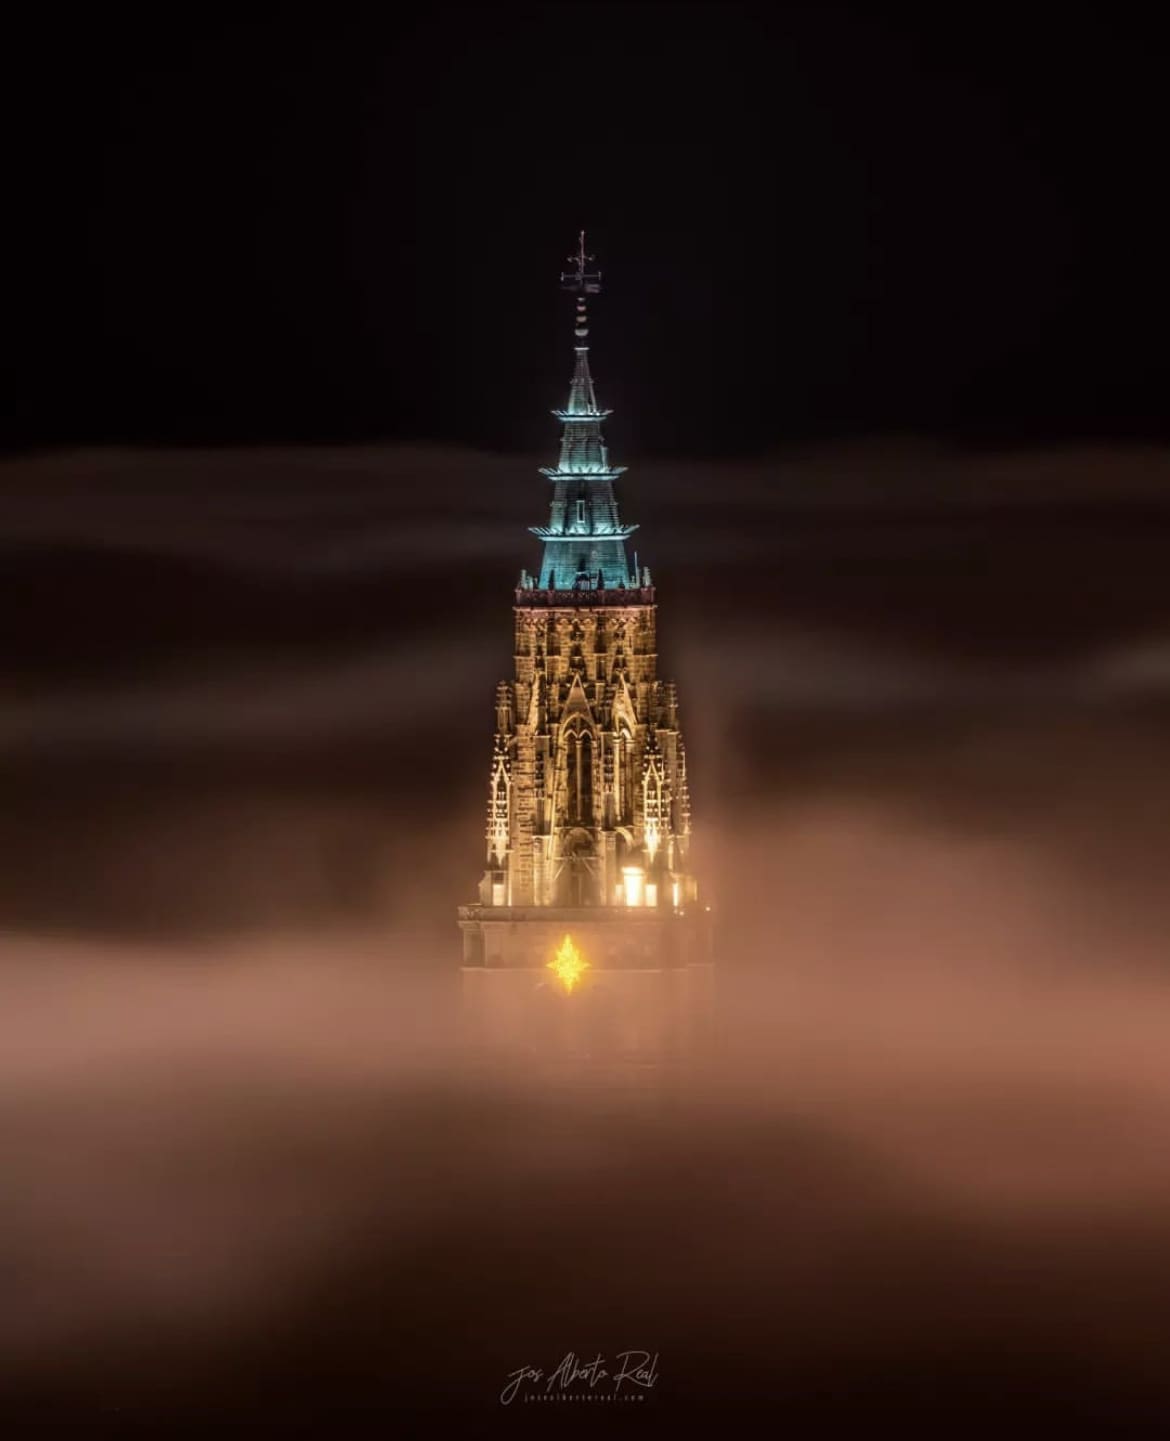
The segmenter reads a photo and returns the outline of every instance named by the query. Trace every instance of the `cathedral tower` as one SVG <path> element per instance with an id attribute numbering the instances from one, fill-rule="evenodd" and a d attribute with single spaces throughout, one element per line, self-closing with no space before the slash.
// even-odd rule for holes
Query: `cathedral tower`
<path id="1" fill-rule="evenodd" d="M 538 573 L 521 572 L 514 603 L 514 676 L 498 685 L 487 819 L 487 863 L 477 904 L 459 909 L 464 945 L 464 993 L 470 1015 L 485 1040 L 517 1039 L 586 1056 L 606 1055 L 654 1062 L 684 1047 L 708 982 L 705 915 L 689 865 L 691 825 L 686 762 L 675 686 L 657 677 L 656 598 L 649 568 L 630 561 L 626 542 L 636 527 L 621 522 L 614 484 L 624 468 L 610 464 L 589 361 L 588 298 L 600 291 L 601 274 L 589 271 L 583 232 L 561 286 L 574 294 L 574 368 L 565 409 L 554 412 L 562 428 L 559 463 L 543 470 L 551 486 L 549 521 L 531 529 L 544 548 Z"/>

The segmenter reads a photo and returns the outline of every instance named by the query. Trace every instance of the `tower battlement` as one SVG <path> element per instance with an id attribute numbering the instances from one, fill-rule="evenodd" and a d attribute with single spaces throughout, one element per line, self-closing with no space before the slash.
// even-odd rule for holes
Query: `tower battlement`
<path id="1" fill-rule="evenodd" d="M 656 603 L 654 587 L 648 586 L 611 589 L 586 586 L 572 589 L 539 589 L 534 586 L 530 588 L 518 587 L 515 591 L 516 609 L 538 609 L 561 608 L 568 610 L 578 610 L 599 607 L 617 607 L 652 606 Z"/>

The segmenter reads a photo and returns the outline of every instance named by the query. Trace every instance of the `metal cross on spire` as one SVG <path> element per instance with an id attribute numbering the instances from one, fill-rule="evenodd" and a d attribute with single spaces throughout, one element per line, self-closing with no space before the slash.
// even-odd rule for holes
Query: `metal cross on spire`
<path id="1" fill-rule="evenodd" d="M 575 269 L 561 273 L 561 288 L 583 294 L 594 294 L 599 292 L 601 287 L 601 271 L 588 272 L 586 266 L 596 258 L 585 251 L 585 232 L 583 228 L 579 233 L 578 251 L 567 258 Z"/>

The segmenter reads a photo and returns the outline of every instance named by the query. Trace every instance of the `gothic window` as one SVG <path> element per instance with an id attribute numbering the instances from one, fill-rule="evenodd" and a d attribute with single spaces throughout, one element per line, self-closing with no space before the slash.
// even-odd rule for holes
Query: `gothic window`
<path id="1" fill-rule="evenodd" d="M 585 499 L 579 498 L 576 503 L 577 517 L 577 524 L 584 525 L 586 520 L 585 511 Z"/>
<path id="2" fill-rule="evenodd" d="M 492 777 L 489 807 L 489 858 L 503 862 L 509 850 L 509 813 L 510 809 L 509 778 L 506 760 L 503 751 L 497 751 Z"/>
<path id="3" fill-rule="evenodd" d="M 583 819 L 592 820 L 593 814 L 593 747 L 592 738 L 588 735 L 583 735 L 579 747 L 579 813 Z"/>
<path id="4" fill-rule="evenodd" d="M 648 765 L 644 781 L 643 823 L 646 852 L 653 859 L 663 839 L 665 816 L 662 773 L 657 763 L 652 762 Z"/>
<path id="5" fill-rule="evenodd" d="M 619 763 L 617 769 L 618 802 L 617 807 L 619 816 L 626 822 L 632 822 L 634 818 L 635 778 L 635 764 L 633 740 L 629 730 L 623 727 L 619 737 Z"/>
<path id="6" fill-rule="evenodd" d="M 592 737 L 586 732 L 575 732 L 566 737 L 567 797 L 567 820 L 590 825 L 593 819 L 593 756 Z"/>

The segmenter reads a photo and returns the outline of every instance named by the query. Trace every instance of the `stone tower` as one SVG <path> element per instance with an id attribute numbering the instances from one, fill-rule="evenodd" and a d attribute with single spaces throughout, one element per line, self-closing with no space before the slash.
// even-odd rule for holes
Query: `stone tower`
<path id="1" fill-rule="evenodd" d="M 688 860 L 691 832 L 686 757 L 674 684 L 657 677 L 656 596 L 649 569 L 628 559 L 625 542 L 637 527 L 621 523 L 614 484 L 623 469 L 610 463 L 589 363 L 587 298 L 600 290 L 600 273 L 589 272 L 583 234 L 561 286 L 574 293 L 574 368 L 566 407 L 554 412 L 562 427 L 559 463 L 542 471 L 551 484 L 549 524 L 530 528 L 544 545 L 538 575 L 521 572 L 514 603 L 514 676 L 497 687 L 487 822 L 487 862 L 477 904 L 462 907 L 464 997 L 469 1018 L 485 1041 L 513 1041 L 581 1057 L 656 1062 L 684 1050 L 706 1001 L 710 978 L 706 918 Z"/>

